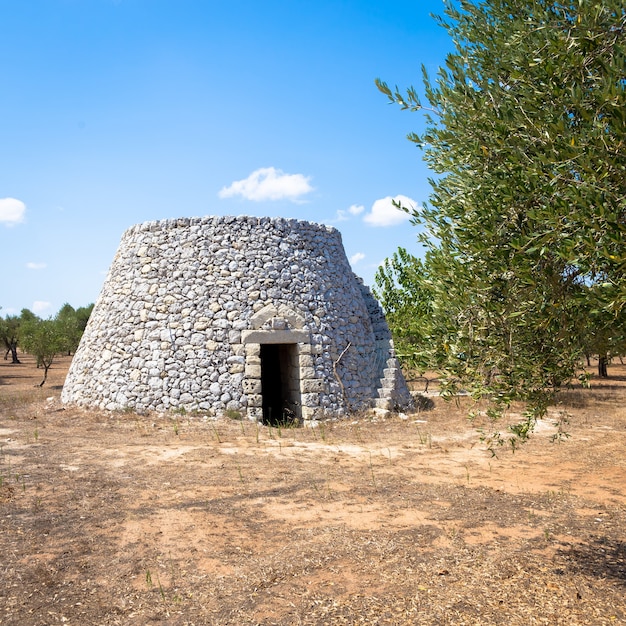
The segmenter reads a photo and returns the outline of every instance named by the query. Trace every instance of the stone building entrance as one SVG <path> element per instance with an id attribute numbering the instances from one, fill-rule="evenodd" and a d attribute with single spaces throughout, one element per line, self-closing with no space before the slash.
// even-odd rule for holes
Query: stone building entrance
<path id="1" fill-rule="evenodd" d="M 297 344 L 260 344 L 261 373 L 261 387 L 263 420 L 263 424 L 275 425 L 301 418 L 301 404 L 298 348 Z"/>

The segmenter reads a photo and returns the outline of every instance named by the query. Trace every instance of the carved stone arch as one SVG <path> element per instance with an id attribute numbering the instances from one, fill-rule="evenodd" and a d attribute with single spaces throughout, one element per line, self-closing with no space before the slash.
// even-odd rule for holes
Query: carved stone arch
<path id="1" fill-rule="evenodd" d="M 274 329 L 297 330 L 302 329 L 305 323 L 304 317 L 286 305 L 281 304 L 277 307 L 273 304 L 268 304 L 253 315 L 250 319 L 251 328 L 254 330 L 276 328 Z"/>

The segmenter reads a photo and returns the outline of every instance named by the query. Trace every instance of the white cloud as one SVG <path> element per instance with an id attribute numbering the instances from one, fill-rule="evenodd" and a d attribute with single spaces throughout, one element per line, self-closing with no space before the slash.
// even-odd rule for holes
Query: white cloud
<path id="1" fill-rule="evenodd" d="M 0 198 L 0 222 L 4 222 L 7 226 L 11 226 L 20 223 L 24 220 L 24 216 L 26 209 L 25 204 L 21 201 L 14 198 Z"/>
<path id="2" fill-rule="evenodd" d="M 364 259 L 366 255 L 363 253 L 359 252 L 357 253 L 356 253 L 350 257 L 349 261 L 351 265 L 355 265 Z"/>
<path id="3" fill-rule="evenodd" d="M 42 314 L 47 312 L 51 308 L 51 303 L 46 301 L 35 301 L 32 306 L 32 312 L 39 316 Z"/>
<path id="4" fill-rule="evenodd" d="M 393 203 L 394 201 L 413 211 L 418 206 L 413 199 L 403 195 L 398 195 L 394 197 L 389 196 L 375 201 L 370 212 L 365 215 L 363 219 L 367 223 L 373 226 L 380 227 L 392 226 L 400 224 L 410 219 L 410 214 L 397 208 Z"/>
<path id="5" fill-rule="evenodd" d="M 351 205 L 347 210 L 341 209 L 337 210 L 336 216 L 333 220 L 329 220 L 327 223 L 331 224 L 350 220 L 350 216 L 356 216 L 365 210 L 364 206 L 360 205 Z"/>
<path id="6" fill-rule="evenodd" d="M 28 262 L 26 265 L 27 268 L 33 270 L 41 270 L 46 268 L 47 267 L 47 263 Z"/>
<path id="7" fill-rule="evenodd" d="M 364 211 L 365 209 L 366 208 L 362 205 L 358 205 L 354 204 L 349 207 L 348 212 L 352 215 L 358 215 Z"/>
<path id="8" fill-rule="evenodd" d="M 346 210 L 338 210 L 334 219 L 329 221 L 330 224 L 349 220 L 349 218 L 346 214 Z"/>
<path id="9" fill-rule="evenodd" d="M 273 167 L 261 168 L 253 172 L 245 179 L 233 182 L 230 186 L 222 188 L 218 194 L 221 199 L 236 196 L 240 196 L 248 200 L 257 201 L 288 199 L 292 201 L 298 201 L 300 197 L 312 191 L 313 187 L 309 184 L 310 178 L 300 174 L 287 174 L 280 170 Z"/>

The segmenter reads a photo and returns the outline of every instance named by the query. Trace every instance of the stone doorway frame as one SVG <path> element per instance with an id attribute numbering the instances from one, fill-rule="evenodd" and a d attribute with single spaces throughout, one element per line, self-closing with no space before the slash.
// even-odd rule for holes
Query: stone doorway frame
<path id="1" fill-rule="evenodd" d="M 243 391 L 247 398 L 247 415 L 250 420 L 259 422 L 263 421 L 263 401 L 261 375 L 261 345 L 274 344 L 297 344 L 297 355 L 301 405 L 299 417 L 306 423 L 320 418 L 322 414 L 320 395 L 328 390 L 327 382 L 317 377 L 315 367 L 314 354 L 322 349 L 312 344 L 310 331 L 303 329 L 304 318 L 282 304 L 277 308 L 272 305 L 268 305 L 257 312 L 250 320 L 251 329 L 242 331 L 241 339 L 245 352 L 245 364 L 243 384 Z"/>
<path id="2" fill-rule="evenodd" d="M 298 424 L 301 420 L 300 368 L 298 358 L 298 344 L 291 343 L 287 344 L 260 343 L 262 395 L 263 401 L 263 423 L 269 425 Z"/>

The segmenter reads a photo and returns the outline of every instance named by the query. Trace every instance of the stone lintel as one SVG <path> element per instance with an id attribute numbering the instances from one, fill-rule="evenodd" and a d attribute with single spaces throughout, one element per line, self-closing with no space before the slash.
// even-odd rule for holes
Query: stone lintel
<path id="1" fill-rule="evenodd" d="M 285 344 L 310 343 L 310 336 L 308 331 L 294 330 L 282 329 L 284 330 L 271 330 L 267 331 L 261 330 L 247 330 L 242 332 L 241 341 L 245 344 Z"/>

